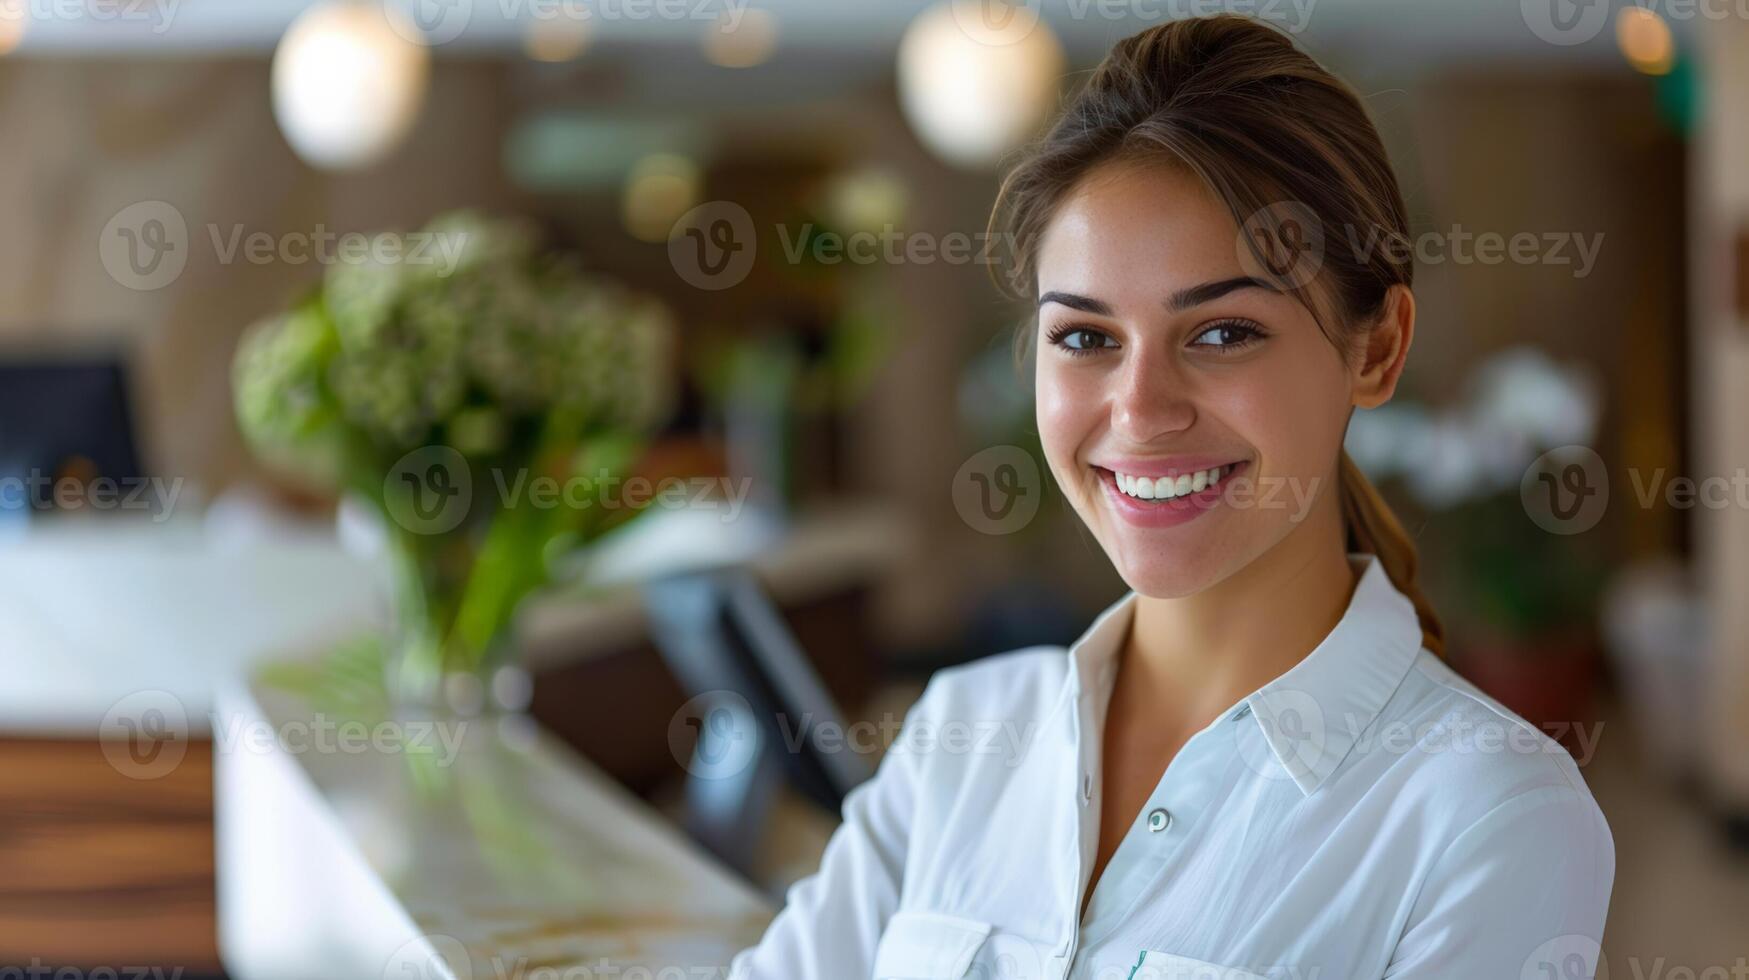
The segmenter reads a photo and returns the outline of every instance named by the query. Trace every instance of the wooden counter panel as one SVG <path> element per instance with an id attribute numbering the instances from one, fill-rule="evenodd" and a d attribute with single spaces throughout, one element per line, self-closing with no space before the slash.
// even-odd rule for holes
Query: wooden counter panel
<path id="1" fill-rule="evenodd" d="M 153 967 L 219 974 L 214 925 L 214 850 L 212 820 L 212 749 L 209 741 L 195 741 L 179 764 L 162 778 L 131 779 L 110 765 L 98 741 L 0 737 L 0 965 L 41 965 L 55 967 Z"/>

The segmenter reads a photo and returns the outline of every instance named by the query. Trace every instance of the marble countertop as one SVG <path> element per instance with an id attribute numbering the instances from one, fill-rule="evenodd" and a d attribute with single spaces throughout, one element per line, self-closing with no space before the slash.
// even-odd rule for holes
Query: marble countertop
<path id="1" fill-rule="evenodd" d="M 0 725 L 5 731 L 92 737 L 125 700 L 143 692 L 175 706 L 189 731 L 206 734 L 215 685 L 241 677 L 251 663 L 339 640 L 385 618 L 376 570 L 345 552 L 331 534 L 317 532 L 229 543 L 195 522 L 101 520 L 47 525 L 0 538 L 0 675 Z"/>
<path id="2" fill-rule="evenodd" d="M 376 978 L 620 977 L 635 976 L 719 977 L 735 952 L 756 941 L 775 910 L 764 896 L 703 853 L 661 816 L 523 717 L 393 722 L 315 708 L 306 698 L 258 681 L 222 692 L 215 741 L 221 951 L 228 971 L 242 980 L 308 976 Z"/>

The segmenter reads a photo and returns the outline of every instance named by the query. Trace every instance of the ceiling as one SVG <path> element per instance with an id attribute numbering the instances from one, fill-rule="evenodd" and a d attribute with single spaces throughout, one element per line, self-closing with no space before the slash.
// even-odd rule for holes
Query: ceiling
<path id="1" fill-rule="evenodd" d="M 1224 8 L 1258 14 L 1294 32 L 1316 53 L 1393 67 L 1505 61 L 1569 69 L 1581 65 L 1613 70 L 1621 65 L 1609 29 L 1600 30 L 1585 44 L 1550 44 L 1528 25 L 1552 4 L 1574 12 L 1596 4 L 1619 6 L 1635 0 L 1225 0 L 1027 0 L 1049 21 L 1076 60 L 1091 60 L 1117 38 L 1162 20 Z M 834 58 L 889 63 L 908 22 L 938 0 L 379 0 L 409 11 L 443 43 L 434 45 L 440 57 L 514 54 L 530 20 L 582 10 L 594 29 L 595 44 L 610 46 L 692 44 L 726 11 L 744 10 L 748 3 L 772 12 L 779 27 L 780 51 L 786 55 L 830 53 Z M 267 52 L 309 0 L 0 0 L 30 10 L 31 20 L 16 56 L 139 56 Z"/>

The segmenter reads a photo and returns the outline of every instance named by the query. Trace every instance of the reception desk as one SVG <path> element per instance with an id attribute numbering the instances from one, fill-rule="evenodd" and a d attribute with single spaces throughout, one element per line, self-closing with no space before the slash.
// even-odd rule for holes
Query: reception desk
<path id="1" fill-rule="evenodd" d="M 307 754 L 277 761 L 238 742 L 231 728 L 297 721 L 299 707 L 255 690 L 259 668 L 373 628 L 386 611 L 377 569 L 328 536 L 229 541 L 201 526 L 53 526 L 10 539 L 0 579 L 0 716 L 0 865 L 18 869 L 11 895 L 0 896 L 0 963 L 91 969 L 129 966 L 205 976 L 349 976 L 348 969 L 394 950 L 349 945 L 358 935 L 447 936 L 480 946 L 494 936 L 581 923 L 595 892 L 602 880 L 597 873 L 554 879 L 546 893 L 519 885 L 505 894 L 547 896 L 531 905 L 468 906 L 467 926 L 422 905 L 419 895 L 470 895 L 461 883 L 404 893 L 383 889 L 439 872 L 456 818 L 469 828 L 521 826 L 533 836 L 513 847 L 480 850 L 473 868 L 502 872 L 527 847 L 550 874 L 594 858 L 580 846 L 607 812 L 630 848 L 681 840 L 658 813 L 636 801 L 682 776 L 666 728 L 687 696 L 651 647 L 636 580 L 659 572 L 665 555 L 738 557 L 761 578 L 839 702 L 855 706 L 879 674 L 867 627 L 868 593 L 887 571 L 906 530 L 881 509 L 853 507 L 802 517 L 775 539 L 706 550 L 696 529 L 647 522 L 617 555 L 603 548 L 586 589 L 559 589 L 530 603 L 519 632 L 541 732 L 512 721 L 507 742 L 470 727 L 466 756 L 446 773 L 453 824 L 417 838 L 416 820 L 438 820 L 444 804 L 402 783 L 407 759 L 394 757 L 373 770 L 355 756 Z M 128 726 L 159 709 L 177 764 L 131 765 Z M 662 935 L 653 921 L 631 923 L 633 935 Z M 223 942 L 216 936 L 215 905 L 226 909 Z M 347 967 L 309 972 L 329 954 Z M 221 798 L 240 779 L 251 787 L 240 797 Z M 744 932 L 710 947 L 718 956 Z M 386 794 L 372 802 L 357 787 Z"/>

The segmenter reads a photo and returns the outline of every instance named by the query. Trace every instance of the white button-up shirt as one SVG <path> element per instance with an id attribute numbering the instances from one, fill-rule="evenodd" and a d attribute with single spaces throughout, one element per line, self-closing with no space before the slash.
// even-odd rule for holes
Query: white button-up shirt
<path id="1" fill-rule="evenodd" d="M 1426 978 L 1449 980 L 1592 977 L 1615 868 L 1611 834 L 1569 753 L 1424 650 L 1415 611 L 1373 556 L 1352 554 L 1361 578 L 1336 628 L 1303 661 L 1222 713 L 1181 748 L 1115 851 L 1081 916 L 1081 903 L 1099 835 L 1101 720 L 1136 599 L 1133 593 L 1108 609 L 1072 647 L 1023 650 L 940 671 L 931 680 L 873 779 L 852 792 L 817 873 L 795 885 L 761 942 L 735 957 L 730 977 L 763 980 L 980 977 L 989 980 L 1179 980 Z"/>

